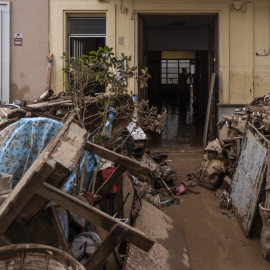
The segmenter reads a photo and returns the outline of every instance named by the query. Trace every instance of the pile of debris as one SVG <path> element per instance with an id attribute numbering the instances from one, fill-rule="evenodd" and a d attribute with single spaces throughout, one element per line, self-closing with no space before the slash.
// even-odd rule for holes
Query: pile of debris
<path id="1" fill-rule="evenodd" d="M 220 140 L 216 139 L 208 144 L 204 151 L 203 161 L 190 178 L 200 185 L 212 190 L 217 190 L 216 195 L 218 199 L 218 207 L 220 212 L 230 218 L 233 213 L 237 218 L 237 220 L 243 232 L 248 239 L 255 216 L 259 209 L 263 222 L 263 226 L 261 240 L 263 255 L 265 259 L 270 260 L 269 236 L 270 234 L 269 226 L 270 216 L 267 214 L 270 208 L 269 149 L 270 125 L 270 94 L 261 97 L 254 99 L 249 105 L 240 109 L 236 109 L 233 114 L 223 116 L 224 120 L 217 124 L 220 130 Z"/>
<path id="2" fill-rule="evenodd" d="M 220 138 L 208 143 L 208 144 L 204 150 L 204 160 L 193 174 L 191 179 L 195 179 L 201 185 L 209 189 L 216 189 L 222 186 L 228 193 L 230 190 L 231 181 L 236 165 L 236 161 L 240 153 L 241 145 L 247 122 L 252 124 L 257 129 L 267 138 L 270 134 L 270 96 L 269 94 L 262 97 L 254 99 L 249 105 L 240 109 L 236 109 L 234 113 L 230 115 L 223 115 L 224 120 L 218 123 Z"/>
<path id="3" fill-rule="evenodd" d="M 111 261 L 106 259 L 114 251 L 114 262 L 120 270 L 123 267 L 129 242 L 147 252 L 154 244 L 154 239 L 132 227 L 135 220 L 142 206 L 142 197 L 159 208 L 181 203 L 177 196 L 185 192 L 185 187 L 177 182 L 177 174 L 167 165 L 168 157 L 157 153 L 146 152 L 148 139 L 143 130 L 134 122 L 133 115 L 130 111 L 135 108 L 132 99 L 127 95 L 113 97 L 108 94 L 101 94 L 85 100 L 86 113 L 80 118 L 70 95 L 66 93 L 55 95 L 50 89 L 31 105 L 19 99 L 8 105 L 3 104 L 0 108 L 0 173 L 0 245 L 0 268 L 2 254 L 8 253 L 10 257 L 14 257 L 6 246 L 8 244 L 15 244 L 14 249 L 24 253 L 33 252 L 38 256 L 41 249 L 45 252 L 50 248 L 42 245 L 53 246 L 69 254 L 69 258 L 62 255 L 69 263 L 76 265 L 74 258 L 87 269 L 101 269 Z M 102 138 L 97 136 L 97 123 L 101 121 L 100 102 L 114 99 L 114 106 L 128 106 L 128 115 L 123 109 L 121 117 L 115 115 L 113 108 L 102 111 L 106 114 Z M 31 247 L 27 245 L 20 246 L 21 243 L 35 243 Z"/>

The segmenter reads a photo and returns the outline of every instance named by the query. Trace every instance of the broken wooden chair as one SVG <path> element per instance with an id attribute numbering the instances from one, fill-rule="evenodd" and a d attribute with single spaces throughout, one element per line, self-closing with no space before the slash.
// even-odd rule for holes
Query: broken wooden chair
<path id="1" fill-rule="evenodd" d="M 149 251 L 154 243 L 153 239 L 136 229 L 79 200 L 75 197 L 66 193 L 59 189 L 63 185 L 67 178 L 75 168 L 81 155 L 83 149 L 99 156 L 118 163 L 119 165 L 113 173 L 95 194 L 96 200 L 100 200 L 108 193 L 111 188 L 117 181 L 126 168 L 130 170 L 135 176 L 146 177 L 150 169 L 136 161 L 113 152 L 89 142 L 87 142 L 87 131 L 82 128 L 77 124 L 73 122 L 74 117 L 71 117 L 64 125 L 57 135 L 38 157 L 23 176 L 9 196 L 0 207 L 0 237 L 8 244 L 10 243 L 4 234 L 8 228 L 15 220 L 21 224 L 27 224 L 40 212 L 49 201 L 53 202 L 72 212 L 98 226 L 103 228 L 109 232 L 107 237 L 88 260 L 85 264 L 85 269 L 98 269 L 101 264 L 122 240 L 132 244 L 145 251 Z M 65 251 L 70 254 L 69 248 L 64 236 L 60 225 L 52 206 L 50 215 L 55 217 L 53 223 L 60 243 Z"/>

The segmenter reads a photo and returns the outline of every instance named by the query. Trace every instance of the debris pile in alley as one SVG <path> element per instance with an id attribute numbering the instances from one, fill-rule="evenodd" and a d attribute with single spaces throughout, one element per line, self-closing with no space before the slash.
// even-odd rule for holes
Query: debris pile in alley
<path id="1" fill-rule="evenodd" d="M 217 190 L 216 195 L 218 199 L 218 204 L 219 212 L 229 217 L 234 214 L 245 236 L 248 238 L 256 215 L 260 210 L 260 214 L 263 221 L 263 227 L 261 237 L 262 252 L 265 259 L 270 260 L 270 228 L 266 225 L 270 222 L 270 217 L 268 213 L 270 210 L 270 194 L 269 163 L 270 165 L 269 152 L 270 120 L 270 94 L 254 99 L 251 103 L 241 109 L 236 109 L 233 114 L 223 116 L 224 120 L 218 123 L 220 140 L 216 139 L 208 143 L 204 151 L 203 161 L 190 178 L 200 185 L 212 190 Z"/>
<path id="2" fill-rule="evenodd" d="M 27 103 L 22 100 L 16 100 L 11 104 L 1 104 L 0 111 L 0 243 L 0 255 L 14 257 L 5 245 L 14 244 L 14 250 L 39 257 L 40 250 L 46 251 L 46 244 L 67 252 L 83 265 L 81 269 L 102 269 L 108 264 L 117 265 L 118 269 L 122 269 L 129 243 L 147 252 L 151 249 L 155 242 L 150 236 L 132 226 L 142 207 L 142 197 L 159 207 L 180 203 L 168 185 L 174 184 L 175 172 L 166 164 L 167 158 L 146 151 L 148 140 L 144 130 L 160 132 L 166 112 L 158 114 L 156 108 L 149 106 L 148 101 L 138 101 L 137 96 L 128 94 L 126 88 L 128 78 L 136 78 L 141 87 L 146 86 L 146 81 L 150 76 L 145 69 L 138 75 L 135 67 L 129 68 L 127 64 L 131 59 L 124 56 L 120 59 L 115 58 L 110 48 L 105 47 L 75 60 L 63 57 L 67 65 L 65 72 L 69 75 L 68 91 L 55 94 L 51 88 L 33 102 Z M 154 203 L 158 184 L 168 191 L 166 202 L 159 199 Z M 59 255 L 71 269 L 77 269 L 73 260 L 60 251 Z M 111 72 L 111 67 L 117 67 L 117 75 Z M 33 243 L 38 245 L 28 245 L 18 246 L 22 243 Z M 113 252 L 113 262 L 107 258 Z M 105 86 L 109 89 L 108 93 L 104 93 Z M 54 262 L 46 260 L 47 266 Z M 177 194 L 184 192 L 180 189 Z"/>
<path id="3" fill-rule="evenodd" d="M 270 96 L 269 94 L 262 97 L 254 99 L 249 105 L 240 109 L 236 109 L 234 113 L 230 115 L 223 115 L 224 120 L 217 124 L 219 128 L 220 140 L 216 139 L 208 144 L 204 150 L 204 160 L 194 173 L 193 172 L 192 178 L 197 180 L 201 185 L 209 189 L 215 189 L 219 186 L 224 186 L 227 191 L 229 191 L 231 180 L 236 164 L 236 160 L 240 152 L 241 143 L 247 122 L 253 124 L 263 135 L 267 136 L 270 132 Z"/>

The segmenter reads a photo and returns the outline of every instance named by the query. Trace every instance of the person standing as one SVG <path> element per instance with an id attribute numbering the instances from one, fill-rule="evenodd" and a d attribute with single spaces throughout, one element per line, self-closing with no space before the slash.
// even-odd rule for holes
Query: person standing
<path id="1" fill-rule="evenodd" d="M 183 97 L 184 99 L 187 87 L 187 79 L 186 68 L 182 68 L 182 72 L 179 74 L 178 79 L 178 84 L 181 97 Z"/>

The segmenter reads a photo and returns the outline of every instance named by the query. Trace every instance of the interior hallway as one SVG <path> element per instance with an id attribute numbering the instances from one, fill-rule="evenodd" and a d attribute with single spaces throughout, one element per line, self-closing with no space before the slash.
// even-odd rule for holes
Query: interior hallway
<path id="1" fill-rule="evenodd" d="M 149 148 L 171 147 L 176 149 L 183 148 L 200 148 L 202 144 L 203 132 L 203 121 L 199 119 L 199 116 L 195 109 L 193 104 L 194 100 L 192 97 L 188 99 L 184 99 L 178 96 L 172 97 L 168 96 L 157 99 L 151 98 L 150 103 L 151 106 L 156 106 L 161 113 L 165 108 L 167 111 L 167 116 L 164 121 L 164 130 L 160 135 L 153 133 L 150 134 Z"/>

